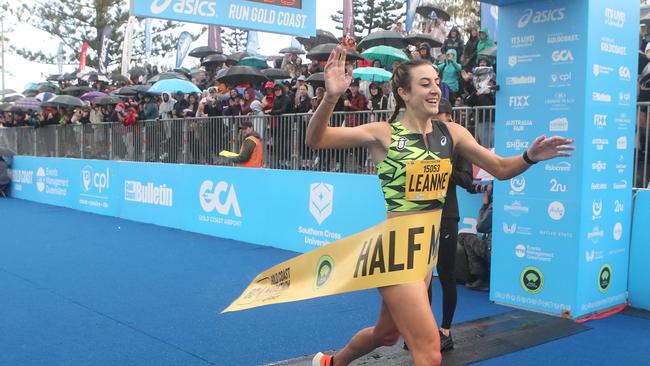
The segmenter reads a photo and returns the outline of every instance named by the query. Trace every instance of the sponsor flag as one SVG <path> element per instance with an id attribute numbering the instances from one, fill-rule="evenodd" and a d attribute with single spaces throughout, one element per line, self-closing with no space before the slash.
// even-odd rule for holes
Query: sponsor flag
<path id="1" fill-rule="evenodd" d="M 491 37 L 496 43 L 497 39 L 498 11 L 498 6 L 482 2 L 480 11 L 481 17 L 481 28 L 488 28 Z"/>
<path id="2" fill-rule="evenodd" d="M 419 4 L 419 0 L 407 0 L 406 3 L 406 12 L 405 29 L 407 33 L 411 31 L 413 23 L 415 19 L 416 11 L 416 9 Z"/>
<path id="3" fill-rule="evenodd" d="M 152 19 L 150 18 L 146 18 L 145 21 L 144 35 L 145 35 L 144 43 L 144 47 L 145 61 L 147 61 L 151 57 L 152 47 L 151 25 Z"/>
<path id="4" fill-rule="evenodd" d="M 210 25 L 208 29 L 208 47 L 215 49 L 216 51 L 221 53 L 223 52 L 221 38 L 221 27 L 217 25 Z"/>
<path id="5" fill-rule="evenodd" d="M 99 62 L 99 72 L 103 74 L 107 73 L 107 68 L 109 60 L 108 56 L 110 48 L 111 36 L 113 28 L 111 25 L 106 25 L 102 31 L 101 44 L 101 48 Z"/>
<path id="6" fill-rule="evenodd" d="M 248 33 L 247 37 L 247 41 L 246 52 L 247 52 L 253 55 L 257 55 L 259 49 L 258 32 L 256 31 L 249 30 Z"/>
<path id="7" fill-rule="evenodd" d="M 64 50 L 64 46 L 62 42 L 60 42 L 58 47 L 57 54 L 57 59 L 58 73 L 61 74 L 63 73 Z"/>
<path id="8" fill-rule="evenodd" d="M 344 37 L 348 35 L 354 35 L 354 21 L 353 4 L 352 0 L 343 0 L 343 35 Z"/>
<path id="9" fill-rule="evenodd" d="M 181 67 L 182 63 L 189 51 L 190 46 L 192 41 L 192 35 L 188 32 L 185 31 L 180 34 L 178 41 L 176 60 L 176 68 Z"/>
<path id="10" fill-rule="evenodd" d="M 133 25 L 136 19 L 134 16 L 130 16 L 128 20 L 126 29 L 124 35 L 124 39 L 122 47 L 122 55 L 121 74 L 128 77 L 128 72 L 129 66 L 131 59 L 132 45 L 132 41 Z"/>
<path id="11" fill-rule="evenodd" d="M 80 55 L 79 72 L 81 73 L 85 70 L 86 64 L 86 57 L 88 49 L 88 43 L 86 42 L 84 42 L 82 46 L 82 49 Z"/>

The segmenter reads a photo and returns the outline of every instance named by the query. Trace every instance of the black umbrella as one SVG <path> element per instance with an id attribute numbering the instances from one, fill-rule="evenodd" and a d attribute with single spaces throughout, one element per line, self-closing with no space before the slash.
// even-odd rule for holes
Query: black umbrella
<path id="1" fill-rule="evenodd" d="M 179 67 L 181 68 L 177 68 L 173 69 L 173 72 L 179 73 L 187 77 L 188 80 L 191 80 L 192 76 L 192 74 L 191 70 L 183 67 Z"/>
<path id="2" fill-rule="evenodd" d="M 238 62 L 242 59 L 242 58 L 254 56 L 249 53 L 244 51 L 245 52 L 237 52 L 227 56 L 227 61 Z"/>
<path id="3" fill-rule="evenodd" d="M 48 81 L 59 81 L 63 79 L 63 75 L 61 74 L 52 74 L 45 79 Z"/>
<path id="4" fill-rule="evenodd" d="M 146 93 L 150 87 L 145 85 L 132 85 L 134 86 L 129 86 L 123 87 L 114 92 L 116 93 L 114 94 L 125 95 L 136 95 L 139 93 Z"/>
<path id="5" fill-rule="evenodd" d="M 12 89 L 3 89 L 1 90 L 0 91 L 0 95 L 12 94 L 16 93 L 16 91 Z"/>
<path id="6" fill-rule="evenodd" d="M 92 100 L 92 103 L 98 105 L 114 105 L 119 103 L 123 100 L 115 96 L 104 96 L 102 97 L 98 97 Z"/>
<path id="7" fill-rule="evenodd" d="M 223 83 L 231 85 L 246 84 L 253 84 L 267 81 L 270 79 L 262 73 L 257 68 L 249 66 L 232 66 L 225 72 L 223 76 L 219 77 L 217 80 Z"/>
<path id="8" fill-rule="evenodd" d="M 168 72 L 160 73 L 149 78 L 147 80 L 148 83 L 154 83 L 161 80 L 174 79 L 190 80 L 191 78 L 191 74 L 190 77 L 182 73 L 178 72 L 171 71 L 173 72 Z"/>
<path id="9" fill-rule="evenodd" d="M 296 37 L 296 40 L 303 45 L 309 48 L 311 48 L 321 44 L 330 43 L 339 43 L 339 40 L 331 32 L 323 30 L 317 30 L 316 36 L 308 37 Z"/>
<path id="10" fill-rule="evenodd" d="M 386 31 L 385 30 L 371 33 L 362 39 L 358 47 L 366 49 L 376 46 L 382 45 L 389 46 L 401 49 L 408 45 L 408 41 L 399 33 L 394 31 Z"/>
<path id="11" fill-rule="evenodd" d="M 39 92 L 38 89 L 28 89 L 26 90 L 25 90 L 21 93 L 26 97 L 32 97 L 36 96 Z"/>
<path id="12" fill-rule="evenodd" d="M 145 70 L 143 67 L 139 66 L 133 66 L 128 72 L 131 78 L 137 79 L 138 78 L 145 75 Z"/>
<path id="13" fill-rule="evenodd" d="M 288 47 L 280 50 L 279 53 L 284 54 L 294 54 L 298 55 L 301 54 L 305 54 L 305 53 L 302 49 L 295 47 Z"/>
<path id="14" fill-rule="evenodd" d="M 211 64 L 223 63 L 227 61 L 227 57 L 225 55 L 221 54 L 213 54 L 206 57 L 201 60 L 201 65 L 204 66 Z"/>
<path id="15" fill-rule="evenodd" d="M 262 70 L 262 73 L 270 79 L 275 79 L 273 80 L 282 79 L 288 79 L 292 77 L 284 70 L 282 69 L 272 68 L 268 68 L 270 69 L 266 69 Z"/>
<path id="16" fill-rule="evenodd" d="M 110 80 L 112 80 L 114 82 L 121 82 L 126 83 L 128 82 L 128 78 L 126 76 L 119 74 L 115 74 L 115 73 L 110 75 Z"/>
<path id="17" fill-rule="evenodd" d="M 3 103 L 11 103 L 24 98 L 24 96 L 22 95 L 11 95 L 13 96 L 8 96 L 3 98 L 1 101 Z"/>
<path id="18" fill-rule="evenodd" d="M 62 90 L 62 94 L 73 95 L 80 95 L 86 93 L 84 92 L 92 91 L 93 89 L 87 86 L 71 86 L 73 87 L 68 87 Z"/>
<path id="19" fill-rule="evenodd" d="M 76 97 L 68 95 L 58 95 L 47 101 L 47 105 L 61 106 L 74 107 L 84 107 L 85 103 L 80 99 Z"/>
<path id="20" fill-rule="evenodd" d="M 189 52 L 189 56 L 192 57 L 201 58 L 214 54 L 218 54 L 217 50 L 208 46 L 202 46 L 194 49 Z"/>
<path id="21" fill-rule="evenodd" d="M 323 72 L 319 72 L 311 75 L 305 81 L 313 86 L 320 87 L 325 87 L 324 73 Z"/>
<path id="22" fill-rule="evenodd" d="M 431 48 L 441 47 L 442 43 L 434 38 L 430 34 L 417 33 L 415 34 L 406 35 L 405 40 L 411 45 L 418 46 L 422 43 L 428 43 Z"/>
<path id="23" fill-rule="evenodd" d="M 77 78 L 76 74 L 78 73 L 75 71 L 76 72 L 66 73 L 61 76 L 61 81 L 69 81 L 74 80 Z"/>
<path id="24" fill-rule="evenodd" d="M 432 5 L 421 5 L 416 8 L 416 13 L 424 17 L 433 19 L 432 12 L 435 12 L 436 17 L 446 21 L 450 21 L 451 17 L 445 10 L 439 8 Z"/>
<path id="25" fill-rule="evenodd" d="M 319 61 L 324 61 L 328 60 L 331 53 L 334 48 L 338 46 L 336 45 L 338 44 L 329 43 L 316 46 L 309 51 L 306 56 L 309 59 Z M 366 60 L 359 53 L 351 49 L 347 49 L 347 60 L 355 61 L 356 60 Z"/>

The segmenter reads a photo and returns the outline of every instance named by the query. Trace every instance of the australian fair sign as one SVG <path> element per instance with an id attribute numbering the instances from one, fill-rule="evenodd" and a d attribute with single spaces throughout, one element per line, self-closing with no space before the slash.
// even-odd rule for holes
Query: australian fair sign
<path id="1" fill-rule="evenodd" d="M 211 24 L 299 36 L 315 36 L 316 18 L 316 0 L 284 0 L 280 1 L 230 0 L 131 0 L 130 10 L 132 15 L 143 17 L 148 17 L 203 24 Z"/>

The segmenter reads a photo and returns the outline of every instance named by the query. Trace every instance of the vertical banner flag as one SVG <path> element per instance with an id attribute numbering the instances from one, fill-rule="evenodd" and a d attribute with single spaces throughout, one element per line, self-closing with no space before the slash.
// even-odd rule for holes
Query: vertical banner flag
<path id="1" fill-rule="evenodd" d="M 152 42 L 151 31 L 151 25 L 152 19 L 150 18 L 146 18 L 145 21 L 144 36 L 145 34 L 144 47 L 145 61 L 146 59 L 147 62 L 151 55 Z"/>
<path id="2" fill-rule="evenodd" d="M 223 51 L 221 41 L 221 27 L 217 25 L 210 25 L 208 29 L 208 47 L 215 49 L 217 52 L 222 53 Z"/>
<path id="3" fill-rule="evenodd" d="M 80 57 L 79 72 L 81 73 L 85 70 L 86 62 L 86 56 L 88 48 L 88 43 L 86 42 L 84 42 L 82 46 Z"/>
<path id="4" fill-rule="evenodd" d="M 343 33 L 344 39 L 348 35 L 354 35 L 354 20 L 353 7 L 352 0 L 343 0 Z"/>
<path id="5" fill-rule="evenodd" d="M 62 41 L 61 43 L 60 41 L 59 46 L 57 52 L 57 59 L 58 73 L 61 74 L 63 73 L 63 67 L 64 49 Z"/>
<path id="6" fill-rule="evenodd" d="M 482 2 L 480 11 L 481 17 L 481 28 L 488 28 L 490 36 L 496 43 L 497 39 L 497 35 L 498 15 L 498 6 Z"/>
<path id="7" fill-rule="evenodd" d="M 253 55 L 257 55 L 258 53 L 259 48 L 258 33 L 257 31 L 250 31 L 249 29 L 247 39 L 246 53 L 247 52 Z"/>
<path id="8" fill-rule="evenodd" d="M 111 25 L 106 25 L 102 31 L 101 44 L 101 48 L 99 60 L 99 72 L 103 74 L 107 72 L 108 61 L 109 48 L 110 50 L 111 35 L 113 28 Z"/>
<path id="9" fill-rule="evenodd" d="M 132 46 L 132 41 L 133 25 L 135 21 L 135 16 L 130 16 L 128 20 L 126 29 L 124 34 L 124 38 L 122 50 L 121 74 L 128 77 L 128 70 L 131 58 Z"/>
<path id="10" fill-rule="evenodd" d="M 406 12 L 405 29 L 407 33 L 411 31 L 414 20 L 415 19 L 416 9 L 419 4 L 419 0 L 407 0 L 406 3 L 406 8 L 407 6 Z"/>
<path id="11" fill-rule="evenodd" d="M 180 34 L 178 41 L 177 50 L 176 64 L 176 68 L 180 68 L 188 52 L 192 41 L 192 35 L 188 32 L 185 31 Z"/>

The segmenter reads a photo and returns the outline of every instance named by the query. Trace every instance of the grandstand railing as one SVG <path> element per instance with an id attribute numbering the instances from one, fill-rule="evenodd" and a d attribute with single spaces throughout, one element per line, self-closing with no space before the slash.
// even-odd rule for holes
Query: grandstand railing
<path id="1" fill-rule="evenodd" d="M 368 152 L 363 148 L 332 150 L 314 150 L 304 144 L 305 134 L 311 114 L 287 114 L 278 116 L 261 115 L 257 116 L 230 116 L 140 121 L 134 126 L 124 126 L 118 123 L 104 123 L 80 125 L 48 126 L 37 128 L 30 127 L 0 128 L 0 147 L 8 147 L 20 155 L 153 162 L 219 165 L 231 165 L 228 160 L 219 156 L 219 152 L 223 150 L 238 152 L 241 141 L 238 128 L 242 121 L 250 121 L 261 136 L 264 144 L 263 164 L 265 168 L 278 169 L 307 170 L 374 174 L 375 167 Z M 481 107 L 461 107 L 453 109 L 453 119 L 468 129 L 483 146 L 490 148 L 494 145 L 495 108 L 491 106 Z M 646 113 L 650 103 L 638 103 L 634 179 L 636 187 L 646 187 L 650 178 L 647 153 L 649 141 L 650 113 Z M 336 112 L 330 122 L 330 126 L 348 126 L 386 120 L 392 111 Z"/>

